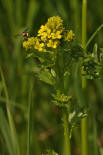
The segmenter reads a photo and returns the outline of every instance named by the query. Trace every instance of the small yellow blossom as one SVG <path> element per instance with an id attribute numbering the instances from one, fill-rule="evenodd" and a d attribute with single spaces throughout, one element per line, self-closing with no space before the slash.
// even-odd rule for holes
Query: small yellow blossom
<path id="1" fill-rule="evenodd" d="M 59 41 L 55 40 L 57 41 L 49 40 L 48 44 L 47 42 L 47 47 L 57 48 L 58 44 L 59 46 Z"/>
<path id="2" fill-rule="evenodd" d="M 61 39 L 62 37 L 61 32 L 62 34 L 62 31 L 58 31 L 54 33 L 51 33 L 51 38 L 54 39 Z"/>
<path id="3" fill-rule="evenodd" d="M 30 39 L 29 37 L 27 41 L 23 41 L 23 46 L 26 50 L 31 49 L 33 49 L 34 48 L 35 40 L 36 42 L 35 37 L 30 37 Z"/>
<path id="4" fill-rule="evenodd" d="M 38 32 L 38 35 L 37 36 L 41 37 L 42 42 L 43 41 L 47 41 L 46 40 L 51 37 L 51 30 L 46 26 L 44 25 L 43 24 Z"/>
<path id="5" fill-rule="evenodd" d="M 58 41 L 54 41 L 54 43 L 53 48 L 57 48 L 57 46 L 58 46 L 60 42 Z"/>
<path id="6" fill-rule="evenodd" d="M 43 51 L 44 50 L 43 47 L 45 46 L 44 43 L 40 43 L 38 40 L 34 46 L 34 48 L 38 50 L 39 51 Z"/>
<path id="7" fill-rule="evenodd" d="M 72 40 L 75 35 L 72 30 L 65 32 L 64 35 L 64 40 L 69 42 L 70 41 Z"/>
<path id="8" fill-rule="evenodd" d="M 46 31 L 46 26 L 42 25 L 41 24 L 40 30 L 39 28 L 38 34 L 40 34 L 45 31 Z"/>

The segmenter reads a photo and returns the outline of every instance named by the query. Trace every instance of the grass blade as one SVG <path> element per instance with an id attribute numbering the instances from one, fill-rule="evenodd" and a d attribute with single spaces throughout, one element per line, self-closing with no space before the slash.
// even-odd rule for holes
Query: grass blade
<path id="1" fill-rule="evenodd" d="M 6 119 L 3 111 L 1 107 L 0 108 L 0 130 L 6 143 L 7 149 L 9 154 L 11 155 L 15 155 L 15 151 L 13 145 L 11 136 L 10 131 L 9 125 Z"/>
<path id="2" fill-rule="evenodd" d="M 103 24 L 101 25 L 97 28 L 97 29 L 92 35 L 86 44 L 85 49 L 86 49 L 91 42 L 100 30 L 103 28 Z"/>
<path id="3" fill-rule="evenodd" d="M 12 140 L 13 142 L 13 146 L 15 149 L 15 155 L 20 155 L 20 151 L 18 142 L 16 132 L 15 127 L 11 113 L 10 108 L 9 98 L 7 89 L 4 77 L 1 67 L 0 69 L 1 77 L 3 85 L 5 95 L 6 99 L 6 105 L 7 113 L 9 124 L 11 135 Z"/>

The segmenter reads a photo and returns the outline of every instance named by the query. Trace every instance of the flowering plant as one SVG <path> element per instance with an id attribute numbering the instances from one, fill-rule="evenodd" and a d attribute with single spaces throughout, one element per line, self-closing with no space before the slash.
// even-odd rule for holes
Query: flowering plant
<path id="1" fill-rule="evenodd" d="M 28 51 L 27 54 L 28 57 L 32 57 L 36 59 L 37 64 L 36 64 L 38 69 L 34 71 L 40 80 L 53 86 L 55 93 L 51 95 L 53 98 L 52 103 L 60 107 L 61 111 L 63 124 L 64 128 L 65 143 L 66 149 L 66 154 L 70 155 L 70 140 L 68 135 L 70 135 L 72 127 L 74 127 L 76 123 L 82 119 L 83 118 L 87 116 L 87 111 L 83 109 L 88 106 L 86 105 L 81 105 L 77 103 L 74 105 L 72 101 L 73 99 L 73 95 L 68 93 L 68 90 L 67 79 L 71 79 L 72 69 L 75 68 L 76 74 L 81 71 L 81 67 L 82 69 L 82 73 L 81 75 L 86 77 L 88 79 L 100 78 L 102 75 L 103 71 L 103 67 L 102 62 L 103 62 L 101 54 L 98 55 L 97 49 L 95 45 L 92 53 L 88 54 L 85 53 L 83 48 L 78 44 L 75 38 L 75 35 L 72 30 L 66 30 L 63 24 L 63 20 L 59 16 L 55 16 L 49 18 L 45 25 L 42 25 L 38 31 L 37 36 L 35 37 L 29 37 L 25 40 L 22 42 L 24 48 Z"/>

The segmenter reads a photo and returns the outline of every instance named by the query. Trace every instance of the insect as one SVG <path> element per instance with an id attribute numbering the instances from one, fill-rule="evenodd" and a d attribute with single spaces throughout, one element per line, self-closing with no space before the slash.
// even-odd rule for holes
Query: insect
<path id="1" fill-rule="evenodd" d="M 28 36 L 29 38 L 29 33 L 27 29 L 26 29 L 21 33 L 17 34 L 13 37 L 16 39 L 18 39 L 18 37 L 23 37 L 23 40 L 27 40 Z"/>

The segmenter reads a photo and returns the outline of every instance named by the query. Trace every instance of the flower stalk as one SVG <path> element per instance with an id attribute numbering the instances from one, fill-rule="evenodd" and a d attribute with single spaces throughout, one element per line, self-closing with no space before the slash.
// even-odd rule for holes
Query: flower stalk
<path id="1" fill-rule="evenodd" d="M 70 141 L 70 137 L 69 134 L 70 136 L 69 131 L 68 118 L 68 116 L 66 112 L 64 112 L 63 117 L 64 133 L 65 145 L 65 154 L 67 155 L 71 155 L 71 148 Z"/>
<path id="2" fill-rule="evenodd" d="M 66 107 L 63 111 L 63 119 L 64 133 L 65 148 L 65 155 L 71 155 L 71 150 L 70 139 L 69 126 L 68 115 L 68 111 Z M 65 92 L 63 91 L 65 90 L 64 85 L 64 54 L 62 53 L 59 58 L 60 60 L 60 65 L 61 67 L 57 69 L 61 69 L 60 68 L 62 69 L 62 74 L 60 75 L 62 75 L 61 79 L 59 83 L 61 84 L 62 83 L 61 87 L 61 91 Z"/>

